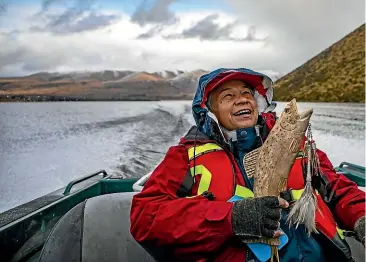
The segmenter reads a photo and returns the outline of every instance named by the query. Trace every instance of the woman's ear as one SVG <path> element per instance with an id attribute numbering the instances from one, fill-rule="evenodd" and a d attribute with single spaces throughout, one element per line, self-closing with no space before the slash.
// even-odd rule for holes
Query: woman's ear
<path id="1" fill-rule="evenodd" d="M 212 112 L 216 112 L 217 110 L 217 96 L 215 95 L 215 91 L 214 91 L 209 95 L 208 100 L 209 110 Z"/>

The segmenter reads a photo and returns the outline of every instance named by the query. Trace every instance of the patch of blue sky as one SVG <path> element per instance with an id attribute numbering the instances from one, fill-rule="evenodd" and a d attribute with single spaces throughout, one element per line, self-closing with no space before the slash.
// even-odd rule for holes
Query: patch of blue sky
<path id="1" fill-rule="evenodd" d="M 219 10 L 227 12 L 231 12 L 230 6 L 223 0 L 178 0 L 172 2 L 169 6 L 169 10 L 176 12 L 184 12 L 206 10 Z M 145 1 L 131 0 L 108 0 L 106 1 L 95 1 L 96 5 L 101 8 L 113 9 L 117 9 L 129 14 L 133 14 L 138 7 Z M 156 0 L 146 0 L 147 6 L 152 6 Z"/>
<path id="2" fill-rule="evenodd" d="M 51 7 L 67 7 L 65 8 L 75 7 L 75 5 L 82 5 L 90 7 L 95 10 L 113 10 L 122 12 L 128 15 L 132 15 L 141 4 L 145 2 L 147 8 L 151 7 L 157 0 L 19 0 L 15 1 L 9 0 L 0 0 L 0 4 L 5 5 L 5 10 L 2 9 L 2 15 L 6 17 L 8 8 L 13 10 L 18 7 L 32 7 L 41 10 L 42 4 L 46 2 L 51 2 Z M 168 8 L 171 12 L 187 12 L 194 11 L 217 10 L 225 12 L 230 12 L 232 11 L 226 1 L 222 0 L 176 0 L 171 2 Z"/>

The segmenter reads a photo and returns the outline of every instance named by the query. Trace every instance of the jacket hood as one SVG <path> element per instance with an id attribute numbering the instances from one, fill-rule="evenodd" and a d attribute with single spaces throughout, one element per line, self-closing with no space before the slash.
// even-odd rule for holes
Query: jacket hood
<path id="1" fill-rule="evenodd" d="M 199 79 L 197 88 L 192 105 L 192 112 L 196 123 L 200 130 L 210 137 L 213 133 L 213 129 L 219 129 L 220 133 L 222 133 L 221 127 L 218 127 L 218 122 L 214 114 L 209 111 L 206 105 L 208 94 L 216 88 L 221 79 L 226 78 L 229 74 L 241 75 L 240 79 L 244 79 L 254 88 L 255 92 L 254 96 L 258 105 L 258 110 L 260 114 L 267 111 L 268 107 L 272 105 L 273 93 L 273 82 L 270 77 L 261 73 L 245 68 L 220 68 L 207 74 L 202 75 Z"/>

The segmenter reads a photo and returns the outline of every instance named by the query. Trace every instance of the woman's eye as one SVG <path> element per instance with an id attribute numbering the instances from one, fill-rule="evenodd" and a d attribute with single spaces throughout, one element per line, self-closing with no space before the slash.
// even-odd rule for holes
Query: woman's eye
<path id="1" fill-rule="evenodd" d="M 251 96 L 252 93 L 248 91 L 242 91 L 241 94 L 244 95 L 249 95 L 250 94 Z"/>

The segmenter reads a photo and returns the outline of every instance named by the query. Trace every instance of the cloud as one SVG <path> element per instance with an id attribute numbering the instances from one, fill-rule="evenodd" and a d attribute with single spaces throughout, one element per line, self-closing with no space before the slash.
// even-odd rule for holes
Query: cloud
<path id="1" fill-rule="evenodd" d="M 89 9 L 95 2 L 95 0 L 50 0 L 43 0 L 41 6 L 41 11 L 39 12 L 46 12 L 55 6 L 62 5 L 66 8 L 69 4 L 70 6 L 68 7 L 83 9 Z"/>
<path id="2" fill-rule="evenodd" d="M 0 16 L 5 15 L 5 14 L 7 10 L 7 4 L 5 3 L 0 3 Z"/>
<path id="3" fill-rule="evenodd" d="M 29 51 L 24 47 L 17 47 L 13 49 L 6 52 L 5 50 L 0 52 L 0 58 L 1 56 L 0 65 L 0 70 L 1 70 L 7 66 L 7 65 L 16 64 L 27 59 L 27 55 Z"/>
<path id="4" fill-rule="evenodd" d="M 150 23 L 155 24 L 162 24 L 160 23 L 169 24 L 176 23 L 178 20 L 174 13 L 168 10 L 169 5 L 176 0 L 155 0 L 153 4 L 149 6 L 149 2 L 147 0 L 143 0 L 137 8 L 131 17 L 131 21 L 143 26 Z"/>
<path id="5" fill-rule="evenodd" d="M 44 12 L 48 10 L 51 6 L 55 4 L 65 2 L 61 0 L 43 0 L 42 3 L 42 8 L 41 12 Z"/>
<path id="6" fill-rule="evenodd" d="M 289 72 L 302 64 L 348 34 L 365 22 L 365 4 L 364 0 L 341 1 L 327 0 L 318 1 L 318 0 L 295 1 L 289 0 L 272 1 L 258 0 L 254 1 L 248 0 L 225 0 L 232 7 L 233 13 L 242 24 L 254 24 L 268 35 L 267 41 L 276 51 L 282 58 L 276 62 L 276 67 L 278 71 L 285 72 Z M 267 60 L 265 63 L 272 62 Z"/>
<path id="7" fill-rule="evenodd" d="M 207 70 L 219 66 L 241 65 L 243 61 L 235 62 L 238 57 L 247 57 L 251 61 L 250 55 L 262 46 L 257 43 L 248 43 L 217 41 L 201 41 L 197 38 L 187 39 L 175 39 L 168 41 L 161 37 L 152 38 L 147 41 L 142 39 L 136 39 L 136 36 L 141 34 L 146 30 L 135 23 L 130 23 L 130 17 L 124 15 L 123 18 L 106 30 L 102 28 L 91 31 L 87 31 L 82 34 L 55 35 L 47 32 L 22 32 L 12 41 L 0 37 L 0 42 L 8 43 L 5 49 L 0 50 L 0 61 L 4 61 L 0 69 L 0 76 L 27 75 L 41 71 L 60 72 L 93 70 L 122 69 L 146 71 L 169 70 L 190 70 L 202 68 Z M 266 56 L 271 57 L 271 50 L 264 49 L 259 57 Z M 183 27 L 187 27 L 188 21 Z M 175 30 L 175 27 L 168 30 Z"/>
<path id="8" fill-rule="evenodd" d="M 48 52 L 54 48 L 50 47 L 46 47 L 41 44 L 39 46 L 42 48 L 37 48 L 36 44 L 28 44 L 23 41 L 18 41 L 18 39 L 12 39 L 12 35 L 2 35 L 0 41 L 8 42 L 12 42 L 12 45 L 6 45 L 5 48 L 0 50 L 0 72 L 5 74 L 7 72 L 12 71 L 15 67 L 18 72 L 33 72 L 46 70 L 53 67 L 66 62 L 66 56 L 64 56 L 58 52 L 54 53 Z M 24 37 L 24 34 L 19 37 Z M 45 49 L 42 51 L 41 49 Z"/>
<path id="9" fill-rule="evenodd" d="M 175 57 L 161 58 L 161 52 L 151 49 L 148 42 L 133 41 L 138 33 L 139 35 L 143 30 L 137 25 L 130 22 L 130 17 L 125 15 L 108 29 L 100 28 L 93 31 L 86 31 L 82 34 L 68 34 L 56 35 L 49 32 L 41 31 L 23 31 L 14 37 L 15 31 L 4 32 L 0 27 L 0 42 L 5 43 L 0 50 L 0 76 L 13 76 L 26 75 L 42 71 L 60 72 L 94 70 L 116 69 L 143 70 L 158 68 L 157 61 L 161 62 L 160 69 L 170 68 L 166 66 Z"/>
<path id="10" fill-rule="evenodd" d="M 93 30 L 111 25 L 114 22 L 120 18 L 116 15 L 107 15 L 98 13 L 95 11 L 85 11 L 87 10 L 80 11 L 68 10 L 59 16 L 53 17 L 45 27 L 40 30 L 47 30 L 53 33 L 58 34 L 62 34 L 75 33 Z"/>
<path id="11" fill-rule="evenodd" d="M 105 27 L 110 25 L 118 20 L 120 16 L 113 14 L 103 14 L 93 8 L 94 0 L 77 0 L 71 1 L 71 5 L 55 12 L 51 12 L 51 8 L 60 4 L 67 4 L 69 1 L 59 0 L 47 0 L 43 1 L 41 10 L 35 15 L 40 17 L 45 25 L 31 27 L 31 30 L 36 31 L 47 31 L 56 34 L 61 34 L 78 33 Z"/>
<path id="12" fill-rule="evenodd" d="M 136 37 L 136 39 L 148 39 L 154 37 L 158 35 L 163 31 L 164 27 L 160 25 L 156 26 L 155 26 L 147 31 L 147 32 L 141 34 Z"/>
<path id="13" fill-rule="evenodd" d="M 197 37 L 201 40 L 215 40 L 224 39 L 224 40 L 228 39 L 233 27 L 236 23 L 231 23 L 226 25 L 222 27 L 214 21 L 220 16 L 217 14 L 213 14 L 206 17 L 198 22 L 190 28 L 184 30 L 181 34 L 168 36 L 168 38 L 193 38 Z"/>
<path id="14" fill-rule="evenodd" d="M 191 27 L 178 34 L 173 34 L 164 37 L 167 39 L 172 39 L 193 38 L 197 38 L 201 40 L 214 40 L 237 41 L 261 41 L 261 39 L 257 39 L 256 36 L 255 27 L 250 27 L 246 37 L 236 37 L 232 36 L 232 34 L 238 24 L 237 21 L 221 26 L 218 22 L 214 22 L 219 18 L 219 14 L 212 14 L 199 21 Z"/>
<path id="15" fill-rule="evenodd" d="M 196 21 L 192 21 L 188 27 L 184 27 L 179 30 L 170 30 L 172 25 L 158 25 L 151 28 L 147 31 L 137 36 L 137 39 L 148 39 L 156 37 L 161 37 L 167 40 L 184 39 L 198 39 L 202 41 L 237 41 L 241 42 L 248 41 L 259 41 L 264 42 L 265 38 L 260 38 L 256 36 L 256 26 L 249 26 L 251 27 L 240 25 L 237 20 L 231 21 L 222 21 L 222 14 L 214 13 L 206 16 Z M 245 29 L 247 32 L 245 36 L 235 35 L 240 30 L 242 33 Z M 167 29 L 169 31 L 173 31 L 173 33 L 166 34 Z"/>
<path id="16" fill-rule="evenodd" d="M 189 70 L 200 69 L 209 70 L 221 67 L 245 67 L 275 75 L 279 72 L 283 74 L 289 72 L 349 33 L 364 22 L 364 3 L 359 0 L 347 2 L 324 0 L 320 2 L 315 0 L 301 1 L 271 1 L 227 0 L 234 11 L 230 12 L 208 7 L 200 10 L 175 10 L 170 1 L 143 2 L 133 15 L 100 7 L 97 9 L 94 1 L 50 0 L 43 2 L 43 6 L 9 4 L 6 12 L 0 19 L 0 76 L 26 75 L 40 71 L 60 72 L 111 69 L 151 71 L 164 70 Z M 144 15 L 135 15 L 143 10 Z"/>

